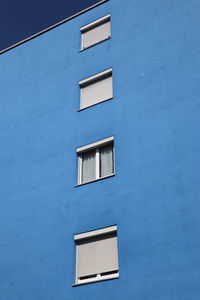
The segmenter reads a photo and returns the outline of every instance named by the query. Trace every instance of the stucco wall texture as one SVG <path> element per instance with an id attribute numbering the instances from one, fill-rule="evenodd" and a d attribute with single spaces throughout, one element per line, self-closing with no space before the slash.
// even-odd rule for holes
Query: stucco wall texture
<path id="1" fill-rule="evenodd" d="M 199 123 L 200 93 L 200 1 L 160 0 L 111 0 L 7 52 L 0 56 L 0 210 L 0 300 L 76 300 L 80 299 L 95 300 L 133 300 L 196 300 L 200 299 L 200 145 Z M 75 249 L 73 234 L 108 226 L 114 224 L 118 226 L 119 266 L 120 279 L 73 287 L 75 275 Z M 116 173 L 114 177 L 77 187 L 77 163 L 76 148 L 113 135 L 115 139 L 115 165 Z M 109 68 L 113 68 L 114 99 L 79 112 L 79 81 Z M 80 27 L 110 13 L 112 39 L 80 53 Z"/>

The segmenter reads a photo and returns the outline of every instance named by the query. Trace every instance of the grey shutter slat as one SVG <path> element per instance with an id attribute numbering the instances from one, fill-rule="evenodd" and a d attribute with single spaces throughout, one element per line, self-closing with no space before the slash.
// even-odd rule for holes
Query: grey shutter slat
<path id="1" fill-rule="evenodd" d="M 110 36 L 110 21 L 99 25 L 98 26 L 91 29 L 83 33 L 82 32 L 83 38 L 83 48 L 86 48 L 91 46 L 103 40 L 104 40 Z"/>
<path id="2" fill-rule="evenodd" d="M 97 81 L 92 83 L 88 85 L 81 87 L 81 98 L 80 107 L 81 109 L 95 104 L 106 100 L 112 98 L 112 76 L 110 76 Z"/>
<path id="3" fill-rule="evenodd" d="M 78 278 L 91 275 L 118 270 L 118 260 L 117 241 L 117 237 L 109 237 L 111 238 L 99 239 L 86 243 L 79 244 L 78 246 L 78 269 L 77 267 L 78 272 L 77 276 Z"/>

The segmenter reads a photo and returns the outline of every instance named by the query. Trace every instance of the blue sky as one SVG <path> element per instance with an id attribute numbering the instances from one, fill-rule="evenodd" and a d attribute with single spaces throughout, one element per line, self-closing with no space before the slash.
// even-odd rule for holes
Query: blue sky
<path id="1" fill-rule="evenodd" d="M 0 51 L 30 36 L 60 21 L 100 1 L 98 0 L 0 0 Z"/>

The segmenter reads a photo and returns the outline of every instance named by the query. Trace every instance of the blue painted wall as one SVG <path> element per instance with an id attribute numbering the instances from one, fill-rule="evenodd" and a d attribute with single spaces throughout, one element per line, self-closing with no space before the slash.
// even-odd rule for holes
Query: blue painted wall
<path id="1" fill-rule="evenodd" d="M 0 221 L 0 300 L 62 300 L 67 299 L 108 300 L 112 299 L 165 300 L 200 300 L 200 220 L 199 216 L 200 204 L 200 137 L 199 133 L 200 83 L 200 20 L 200 1 L 142 0 L 112 0 L 0 56 Z M 71 288 L 74 281 L 75 252 L 73 234 L 114 224 L 118 224 L 120 272 L 120 279 Z M 75 188 L 77 181 L 77 159 L 75 149 L 80 146 L 106 137 L 115 135 L 116 175 L 111 178 Z M 113 67 L 114 96 L 112 100 L 79 112 L 79 80 L 104 70 Z M 109 13 L 112 13 L 112 39 L 80 53 L 80 27 Z"/>

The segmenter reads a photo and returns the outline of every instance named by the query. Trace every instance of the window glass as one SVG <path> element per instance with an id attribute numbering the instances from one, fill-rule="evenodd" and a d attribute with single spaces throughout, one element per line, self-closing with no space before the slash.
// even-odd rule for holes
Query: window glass
<path id="1" fill-rule="evenodd" d="M 109 175 L 113 173 L 113 145 L 111 144 L 109 144 L 101 148 L 100 149 L 100 177 L 108 176 Z"/>
<path id="2" fill-rule="evenodd" d="M 82 181 L 83 183 L 89 181 L 94 180 L 96 177 L 96 157 L 95 159 L 96 154 L 96 150 L 92 150 L 94 151 L 89 151 L 85 153 L 82 154 Z"/>
<path id="3" fill-rule="evenodd" d="M 81 147 L 77 149 L 78 159 L 78 184 L 81 184 L 100 179 L 114 174 L 114 155 L 113 153 L 114 141 L 113 137 L 112 137 Z"/>

